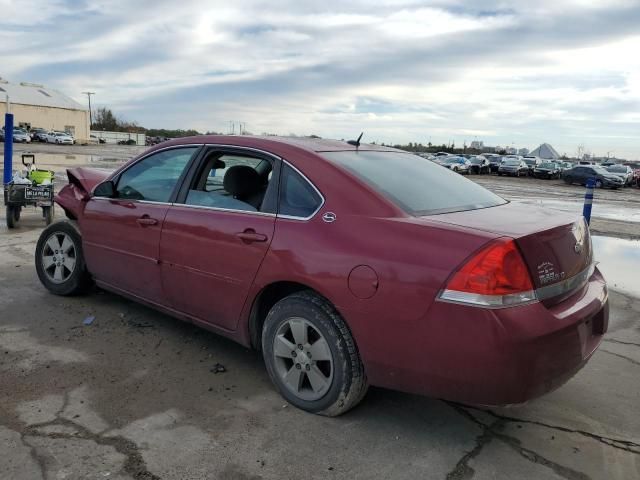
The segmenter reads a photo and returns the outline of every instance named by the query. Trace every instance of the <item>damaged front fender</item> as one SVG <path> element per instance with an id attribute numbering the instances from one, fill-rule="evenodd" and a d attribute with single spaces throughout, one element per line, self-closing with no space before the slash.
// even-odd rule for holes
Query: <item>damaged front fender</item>
<path id="1" fill-rule="evenodd" d="M 55 196 L 54 201 L 62 207 L 69 218 L 78 219 L 82 214 L 87 201 L 90 199 L 93 189 L 108 178 L 110 173 L 106 171 L 93 168 L 80 168 L 67 169 L 67 174 L 69 183 L 62 188 L 59 193 Z"/>

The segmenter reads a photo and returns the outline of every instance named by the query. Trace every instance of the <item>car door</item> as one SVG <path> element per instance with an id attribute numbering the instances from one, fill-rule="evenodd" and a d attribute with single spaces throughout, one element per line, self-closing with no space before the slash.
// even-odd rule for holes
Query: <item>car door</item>
<path id="1" fill-rule="evenodd" d="M 83 247 L 88 269 L 97 281 L 154 303 L 164 304 L 159 259 L 160 234 L 166 214 L 189 163 L 198 150 L 199 146 L 187 146 L 155 152 L 129 166 L 114 178 L 115 193 L 112 198 L 94 196 L 88 201 L 80 223 L 83 239 Z"/>
<path id="2" fill-rule="evenodd" d="M 170 207 L 164 222 L 160 245 L 160 254 L 163 288 L 174 309 L 227 331 L 234 331 L 250 287 L 270 245 L 274 233 L 279 162 L 276 158 L 243 150 L 211 147 L 202 158 L 193 176 L 180 194 L 179 201 Z M 243 170 L 246 175 L 234 175 Z"/>

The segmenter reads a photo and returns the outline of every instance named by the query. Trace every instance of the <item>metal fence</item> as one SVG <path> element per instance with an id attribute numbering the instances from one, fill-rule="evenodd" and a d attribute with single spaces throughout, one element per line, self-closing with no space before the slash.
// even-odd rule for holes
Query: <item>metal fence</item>
<path id="1" fill-rule="evenodd" d="M 146 142 L 146 134 L 129 133 L 123 132 L 99 131 L 92 130 L 91 132 L 92 140 L 104 140 L 103 144 L 104 143 L 111 144 L 117 144 L 120 142 L 132 140 L 135 141 L 135 144 L 141 146 L 145 146 Z"/>

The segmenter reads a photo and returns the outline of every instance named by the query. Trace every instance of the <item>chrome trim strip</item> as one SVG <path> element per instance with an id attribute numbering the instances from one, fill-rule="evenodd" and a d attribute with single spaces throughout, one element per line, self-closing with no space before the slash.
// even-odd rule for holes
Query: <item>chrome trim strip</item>
<path id="1" fill-rule="evenodd" d="M 557 296 L 582 287 L 586 284 L 593 274 L 595 270 L 596 264 L 592 262 L 587 268 L 572 277 L 557 283 L 536 289 L 535 292 L 538 299 L 543 300 Z"/>
<path id="2" fill-rule="evenodd" d="M 198 209 L 218 211 L 235 213 L 248 214 L 262 216 L 272 217 L 276 217 L 276 214 L 267 212 L 260 212 L 243 210 L 235 209 L 231 209 L 216 207 L 198 205 L 175 203 L 171 206 L 178 207 L 185 207 L 194 209 Z"/>
<path id="3" fill-rule="evenodd" d="M 499 295 L 484 295 L 445 289 L 438 295 L 437 300 L 442 302 L 458 304 L 473 307 L 478 307 L 492 309 L 498 309 L 526 305 L 538 302 L 534 291 L 532 290 L 515 294 Z"/>
<path id="4" fill-rule="evenodd" d="M 173 206 L 175 203 L 167 202 L 161 202 L 145 200 L 133 199 L 120 198 L 116 197 L 111 198 L 111 197 L 96 196 L 91 198 L 91 200 L 105 200 L 119 202 L 125 202 L 136 203 L 149 204 L 160 205 Z"/>

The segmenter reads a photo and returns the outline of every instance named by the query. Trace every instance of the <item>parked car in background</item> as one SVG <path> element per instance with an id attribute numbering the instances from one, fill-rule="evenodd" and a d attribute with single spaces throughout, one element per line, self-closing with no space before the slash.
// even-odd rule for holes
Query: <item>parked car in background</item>
<path id="1" fill-rule="evenodd" d="M 29 143 L 31 142 L 31 138 L 27 131 L 23 129 L 17 128 L 16 127 L 13 131 L 13 141 L 16 143 Z"/>
<path id="2" fill-rule="evenodd" d="M 553 179 L 560 178 L 561 172 L 558 164 L 554 162 L 541 162 L 534 170 L 533 176 L 537 178 L 548 179 Z"/>
<path id="3" fill-rule="evenodd" d="M 634 169 L 633 174 L 632 184 L 638 187 L 640 187 L 640 169 Z"/>
<path id="4" fill-rule="evenodd" d="M 47 134 L 46 139 L 46 143 L 63 144 L 69 144 L 73 145 L 75 142 L 74 138 L 68 134 L 69 133 L 52 131 Z"/>
<path id="5" fill-rule="evenodd" d="M 563 175 L 563 180 L 568 184 L 578 183 L 582 185 L 586 185 L 589 179 L 594 179 L 596 188 L 608 187 L 615 189 L 622 187 L 624 184 L 621 178 L 609 172 L 603 167 L 596 165 L 578 165 L 571 169 L 564 172 Z"/>
<path id="6" fill-rule="evenodd" d="M 490 169 L 490 173 L 498 173 L 498 171 L 499 167 L 503 160 L 503 156 L 496 154 L 485 154 L 485 157 L 488 158 L 489 162 Z"/>
<path id="7" fill-rule="evenodd" d="M 633 170 L 629 166 L 623 165 L 613 165 L 606 167 L 606 170 L 616 176 L 620 177 L 623 181 L 624 186 L 631 186 L 633 179 Z"/>
<path id="8" fill-rule="evenodd" d="M 4 132 L 4 128 L 3 126 L 0 130 L 0 142 L 4 142 L 5 136 Z"/>
<path id="9" fill-rule="evenodd" d="M 574 167 L 574 164 L 570 162 L 566 161 L 561 161 L 559 162 L 554 162 L 558 165 L 561 172 L 561 173 Z"/>
<path id="10" fill-rule="evenodd" d="M 440 158 L 440 165 L 453 171 L 462 174 L 469 174 L 471 165 L 471 162 L 467 159 L 463 157 L 450 155 L 450 156 Z"/>
<path id="11" fill-rule="evenodd" d="M 508 156 L 499 167 L 498 172 L 500 176 L 504 175 L 511 176 L 524 176 L 528 175 L 528 165 L 519 157 L 513 158 Z"/>
<path id="12" fill-rule="evenodd" d="M 486 157 L 482 155 L 473 156 L 469 159 L 470 163 L 470 173 L 475 174 L 485 174 L 491 172 L 489 161 Z"/>
<path id="13" fill-rule="evenodd" d="M 533 176 L 535 170 L 542 162 L 543 164 L 543 160 L 538 157 L 532 156 L 524 156 L 523 159 L 526 164 L 527 164 L 528 168 L 528 172 L 529 176 Z"/>
<path id="14" fill-rule="evenodd" d="M 32 141 L 45 142 L 46 140 L 46 136 L 48 132 L 46 129 L 40 128 L 33 128 L 35 129 L 31 129 L 30 133 L 32 140 Z"/>
<path id="15" fill-rule="evenodd" d="M 468 404 L 494 405 L 521 403 L 562 386 L 592 358 L 608 327 L 608 288 L 594 261 L 589 229 L 582 217 L 509 202 L 469 180 L 410 153 L 378 146 L 316 139 L 236 136 L 198 136 L 171 141 L 150 149 L 113 172 L 87 168 L 69 169 L 69 182 L 55 198 L 68 218 L 50 225 L 40 234 L 35 253 L 35 265 L 40 282 L 57 296 L 79 294 L 95 284 L 211 330 L 261 352 L 270 379 L 288 402 L 306 411 L 331 416 L 345 412 L 363 400 L 369 384 Z"/>

